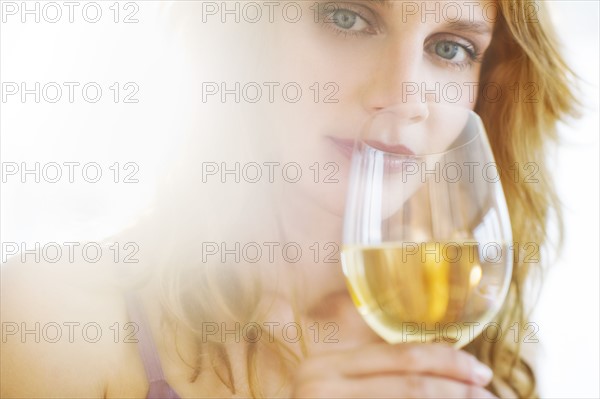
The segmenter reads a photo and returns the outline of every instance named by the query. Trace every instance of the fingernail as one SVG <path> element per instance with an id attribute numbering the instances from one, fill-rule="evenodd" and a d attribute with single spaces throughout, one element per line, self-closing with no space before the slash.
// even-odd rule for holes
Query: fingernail
<path id="1" fill-rule="evenodd" d="M 474 377 L 476 380 L 476 382 L 482 385 L 487 385 L 491 381 L 493 377 L 493 373 L 491 369 L 486 365 L 480 362 L 476 362 L 474 370 Z"/>
<path id="2" fill-rule="evenodd" d="M 483 397 L 485 399 L 499 399 L 498 396 L 495 395 L 487 391 L 485 391 L 485 393 Z"/>
<path id="3" fill-rule="evenodd" d="M 499 399 L 499 398 L 488 391 L 483 389 L 479 390 L 474 391 L 472 396 L 469 396 L 475 399 Z"/>

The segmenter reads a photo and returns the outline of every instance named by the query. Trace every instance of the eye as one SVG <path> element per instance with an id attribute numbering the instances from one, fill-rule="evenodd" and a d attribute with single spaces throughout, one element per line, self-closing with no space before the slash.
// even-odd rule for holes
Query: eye
<path id="1" fill-rule="evenodd" d="M 434 49 L 436 54 L 441 57 L 447 60 L 451 60 L 457 62 L 463 62 L 467 60 L 470 56 L 467 50 L 461 45 L 455 42 L 449 41 L 441 41 L 436 43 Z"/>
<path id="2" fill-rule="evenodd" d="M 369 28 L 369 24 L 357 13 L 347 9 L 338 9 L 331 14 L 331 22 L 339 28 L 343 30 L 363 31 Z"/>
<path id="3" fill-rule="evenodd" d="M 337 34 L 357 36 L 364 35 L 370 35 L 377 34 L 378 30 L 378 25 L 376 16 L 370 8 L 360 4 L 350 3 L 352 4 L 340 3 L 327 3 L 319 6 L 319 11 L 323 27 L 332 31 Z"/>
<path id="4" fill-rule="evenodd" d="M 434 61 L 443 66 L 460 71 L 472 66 L 476 63 L 482 63 L 482 54 L 478 51 L 476 46 L 469 40 L 451 35 L 445 34 L 429 39 L 425 45 L 427 53 L 431 56 Z"/>

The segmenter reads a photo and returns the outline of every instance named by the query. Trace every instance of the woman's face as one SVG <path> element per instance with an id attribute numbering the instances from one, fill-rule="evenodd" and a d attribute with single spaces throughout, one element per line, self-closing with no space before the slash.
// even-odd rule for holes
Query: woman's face
<path id="1" fill-rule="evenodd" d="M 347 176 L 353 141 L 369 117 L 379 110 L 398 104 L 406 104 L 406 118 L 416 120 L 427 114 L 427 104 L 451 104 L 470 108 L 474 107 L 483 54 L 491 42 L 495 7 L 493 3 L 468 1 L 371 1 L 298 1 L 274 10 L 276 45 L 272 48 L 279 89 L 288 83 L 290 97 L 296 93 L 296 86 L 303 90 L 299 102 L 293 103 L 276 96 L 269 118 L 274 122 L 272 129 L 282 162 L 298 162 L 304 176 L 296 183 L 282 185 L 283 197 L 280 204 L 297 217 L 293 224 L 298 226 L 309 219 L 313 226 L 322 225 L 315 231 L 324 233 L 323 239 L 336 238 L 333 226 L 339 227 L 344 208 Z M 287 18 L 282 18 L 280 13 L 285 7 Z M 300 8 L 302 18 L 294 18 Z"/>
<path id="2" fill-rule="evenodd" d="M 483 55 L 491 42 L 495 7 L 493 2 L 461 1 L 303 1 L 289 2 L 286 20 L 281 17 L 284 5 L 274 9 L 273 34 L 268 36 L 271 42 L 265 45 L 273 52 L 264 59 L 265 76 L 278 84 L 267 118 L 270 144 L 276 146 L 277 161 L 284 163 L 295 162 L 301 166 L 302 178 L 296 183 L 282 183 L 278 188 L 277 206 L 286 241 L 300 243 L 305 255 L 312 262 L 318 244 L 320 259 L 301 268 L 310 281 L 306 293 L 316 301 L 328 293 L 344 288 L 338 265 L 322 263 L 333 243 L 340 244 L 351 150 L 354 140 L 369 117 L 378 111 L 394 105 L 403 104 L 407 120 L 418 120 L 427 115 L 427 104 L 451 104 L 473 109 L 477 98 L 477 88 Z M 297 102 L 282 100 L 281 89 L 287 85 L 289 97 L 297 97 L 297 86 L 302 90 Z M 301 10 L 301 18 L 295 18 L 297 10 Z"/>

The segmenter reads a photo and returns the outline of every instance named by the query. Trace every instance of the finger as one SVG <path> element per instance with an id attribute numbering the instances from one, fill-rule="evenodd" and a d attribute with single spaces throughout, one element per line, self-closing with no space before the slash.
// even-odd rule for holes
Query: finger
<path id="1" fill-rule="evenodd" d="M 491 381 L 493 375 L 489 367 L 481 363 L 473 356 L 465 352 L 444 344 L 401 344 L 397 345 L 381 344 L 371 344 L 352 351 L 340 353 L 332 353 L 328 356 L 320 359 L 310 359 L 305 369 L 301 369 L 301 378 L 307 379 L 318 378 L 323 375 L 338 375 L 343 378 L 362 377 L 379 374 L 395 374 L 418 373 L 453 379 L 464 382 L 485 386 Z"/>
<path id="2" fill-rule="evenodd" d="M 296 388 L 292 397 L 297 398 L 374 398 L 467 398 L 494 399 L 498 398 L 480 386 L 464 383 L 449 379 L 413 374 L 406 375 L 380 376 L 363 378 L 345 379 L 324 379 L 314 380 Z"/>

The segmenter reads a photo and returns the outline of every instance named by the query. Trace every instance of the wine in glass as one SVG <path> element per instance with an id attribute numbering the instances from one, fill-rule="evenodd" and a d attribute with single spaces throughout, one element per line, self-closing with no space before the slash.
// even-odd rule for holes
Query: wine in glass
<path id="1" fill-rule="evenodd" d="M 364 319 L 374 331 L 389 343 L 412 342 L 446 342 L 461 348 L 475 338 L 499 311 L 507 292 L 512 271 L 511 227 L 505 198 L 486 133 L 480 118 L 468 108 L 435 104 L 400 104 L 379 111 L 370 118 L 357 138 L 353 150 L 343 231 L 342 266 L 353 301 Z"/>

